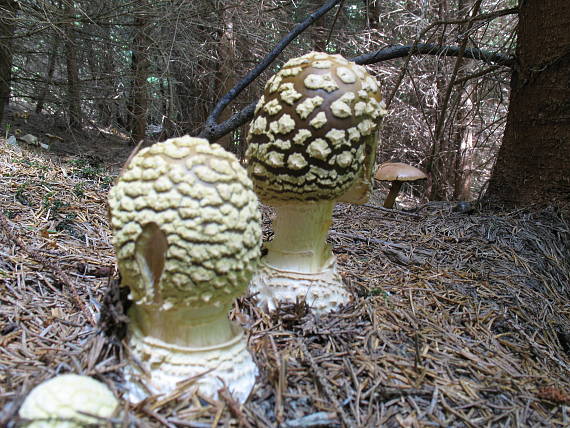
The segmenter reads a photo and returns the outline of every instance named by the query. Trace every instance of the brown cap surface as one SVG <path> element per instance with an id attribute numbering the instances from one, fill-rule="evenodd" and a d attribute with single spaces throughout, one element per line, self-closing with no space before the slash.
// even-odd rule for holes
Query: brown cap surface
<path id="1" fill-rule="evenodd" d="M 427 178 L 426 174 L 417 168 L 407 164 L 397 162 L 395 163 L 385 163 L 379 166 L 375 174 L 375 178 L 382 181 L 413 181 Z"/>
<path id="2" fill-rule="evenodd" d="M 380 119 L 386 112 L 378 83 L 362 66 L 350 62 L 339 55 L 313 52 L 290 60 L 268 82 L 256 109 L 248 135 L 249 146 L 246 155 L 248 162 L 248 172 L 253 181 L 256 193 L 262 201 L 271 205 L 296 201 L 333 200 L 344 194 L 360 176 L 364 176 L 363 170 L 367 169 L 367 180 L 370 181 L 375 157 L 376 132 Z M 371 160 L 367 166 L 368 156 Z"/>

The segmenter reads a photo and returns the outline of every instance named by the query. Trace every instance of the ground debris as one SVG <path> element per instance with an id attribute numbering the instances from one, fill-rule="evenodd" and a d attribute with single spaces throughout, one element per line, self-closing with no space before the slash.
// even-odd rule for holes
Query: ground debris
<path id="1" fill-rule="evenodd" d="M 478 212 L 467 215 L 451 210 L 422 210 L 411 216 L 366 207 L 340 204 L 335 208 L 330 242 L 339 260 L 339 269 L 355 301 L 336 312 L 318 317 L 309 311 L 304 301 L 280 307 L 275 314 L 263 314 L 249 298 L 239 299 L 231 316 L 250 330 L 249 345 L 261 373 L 249 401 L 241 407 L 228 396 L 217 402 L 184 394 L 150 400 L 145 407 L 125 405 L 119 426 L 191 426 L 316 427 L 522 426 L 569 427 L 570 354 L 570 229 L 567 217 L 553 209 L 499 213 Z M 10 235 L 0 232 L 0 409 L 0 422 L 15 427 L 17 408 L 28 391 L 38 383 L 61 372 L 85 373 L 107 383 L 120 398 L 123 380 L 121 370 L 127 359 L 123 346 L 125 304 L 115 273 L 103 183 L 74 175 L 65 161 L 49 160 L 46 155 L 8 146 L 0 139 L 0 207 Z M 269 238 L 271 210 L 263 208 L 264 236 Z M 56 230 L 54 225 L 66 218 L 70 227 Z M 82 304 L 78 307 L 71 285 Z M 89 319 L 101 321 L 95 327 Z"/>

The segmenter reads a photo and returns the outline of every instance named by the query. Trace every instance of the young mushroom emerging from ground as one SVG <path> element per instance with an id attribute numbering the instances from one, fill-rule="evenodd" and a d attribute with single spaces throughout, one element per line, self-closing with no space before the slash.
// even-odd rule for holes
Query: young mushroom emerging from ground
<path id="1" fill-rule="evenodd" d="M 248 351 L 242 329 L 230 322 L 227 315 L 235 298 L 244 293 L 258 261 L 261 233 L 258 203 L 249 178 L 235 157 L 215 144 L 211 145 L 205 140 L 186 136 L 165 141 L 142 150 L 133 158 L 109 194 L 109 199 L 116 252 L 123 284 L 130 287 L 133 305 L 129 311 L 129 343 L 132 354 L 143 370 L 134 365 L 127 368 L 126 375 L 131 401 L 142 400 L 148 393 L 134 381 L 141 377 L 150 393 L 168 393 L 182 388 L 180 382 L 198 376 L 190 387 L 215 398 L 219 389 L 225 384 L 237 400 L 244 402 L 255 382 L 256 368 Z"/>
<path id="2" fill-rule="evenodd" d="M 267 246 L 268 254 L 262 258 L 261 265 L 250 286 L 250 292 L 256 293 L 259 304 L 272 311 L 280 301 L 293 302 L 302 298 L 317 312 L 327 312 L 350 300 L 336 268 L 336 262 L 326 238 L 331 224 L 333 207 L 336 201 L 363 203 L 369 198 L 377 141 L 377 131 L 380 118 L 386 113 L 377 81 L 360 66 L 350 62 L 338 55 L 313 52 L 287 62 L 280 71 L 269 80 L 258 104 L 248 135 L 249 146 L 246 155 L 249 174 L 253 181 L 255 190 L 262 202 L 276 208 L 276 217 L 273 223 L 274 239 Z"/>
<path id="3" fill-rule="evenodd" d="M 22 425 L 28 428 L 78 428 L 90 425 L 99 426 L 103 422 L 101 418 L 110 418 L 119 405 L 118 401 L 106 385 L 90 377 L 73 374 L 63 374 L 48 380 L 38 385 L 29 393 L 19 410 L 19 416 L 27 421 Z"/>
<path id="4" fill-rule="evenodd" d="M 422 171 L 408 164 L 396 162 L 397 163 L 385 163 L 379 166 L 375 174 L 375 179 L 382 181 L 388 181 L 392 182 L 391 187 L 384 203 L 384 207 L 391 209 L 394 205 L 403 182 L 414 182 L 414 181 L 426 179 L 427 177 Z"/>

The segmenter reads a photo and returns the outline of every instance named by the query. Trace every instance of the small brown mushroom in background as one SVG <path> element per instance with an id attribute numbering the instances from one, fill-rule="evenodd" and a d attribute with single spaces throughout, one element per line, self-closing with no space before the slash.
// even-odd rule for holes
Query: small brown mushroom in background
<path id="1" fill-rule="evenodd" d="M 50 133 L 46 133 L 44 134 L 48 141 L 48 144 L 54 144 L 60 142 L 64 142 L 64 140 L 63 138 L 56 135 L 48 134 Z"/>
<path id="2" fill-rule="evenodd" d="M 389 209 L 393 208 L 397 196 L 404 181 L 408 181 L 412 182 L 418 180 L 426 179 L 428 177 L 419 169 L 407 164 L 397 162 L 395 163 L 385 163 L 379 166 L 374 177 L 378 180 L 383 181 L 391 181 L 392 185 L 384 203 L 384 207 Z"/>

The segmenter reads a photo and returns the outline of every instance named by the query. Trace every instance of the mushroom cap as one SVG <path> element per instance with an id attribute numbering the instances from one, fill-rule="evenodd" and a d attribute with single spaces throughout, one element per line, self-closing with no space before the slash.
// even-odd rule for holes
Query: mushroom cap
<path id="1" fill-rule="evenodd" d="M 315 52 L 290 60 L 266 84 L 264 93 L 257 106 L 248 134 L 249 147 L 246 153 L 249 174 L 252 178 L 256 192 L 262 201 L 272 205 L 276 205 L 298 201 L 335 200 L 345 193 L 357 179 L 363 175 L 363 169 L 369 164 L 367 180 L 371 180 L 376 144 L 376 133 L 380 117 L 386 113 L 377 81 L 364 68 L 337 55 Z"/>
<path id="2" fill-rule="evenodd" d="M 57 376 L 38 385 L 29 393 L 19 411 L 19 416 L 30 420 L 43 419 L 42 421 L 32 422 L 26 426 L 30 428 L 78 428 L 87 424 L 96 424 L 101 421 L 81 413 L 85 412 L 102 417 L 110 417 L 118 405 L 118 401 L 106 385 L 87 376 L 72 374 L 65 374 Z M 74 421 L 62 421 L 65 419 L 74 419 Z M 51 419 L 49 422 L 45 419 Z"/>
<path id="3" fill-rule="evenodd" d="M 216 144 L 210 145 L 207 140 L 186 136 L 167 140 L 142 150 L 134 156 L 109 194 L 109 201 L 116 252 L 123 283 L 131 288 L 131 299 L 138 304 L 156 305 L 166 311 L 174 306 L 200 307 L 227 304 L 244 292 L 256 266 L 260 253 L 261 228 L 258 201 L 246 172 L 235 157 Z"/>
<path id="4" fill-rule="evenodd" d="M 414 181 L 428 178 L 427 175 L 417 168 L 407 164 L 398 162 L 393 163 L 384 163 L 379 166 L 375 174 L 375 178 L 382 181 Z"/>

